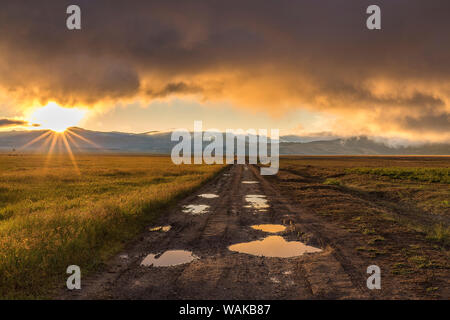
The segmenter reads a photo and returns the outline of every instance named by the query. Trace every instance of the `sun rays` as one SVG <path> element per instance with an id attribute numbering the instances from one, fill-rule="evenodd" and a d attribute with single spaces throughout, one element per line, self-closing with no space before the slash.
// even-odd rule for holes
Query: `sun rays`
<path id="1" fill-rule="evenodd" d="M 79 176 L 81 173 L 75 155 L 75 149 L 79 152 L 83 151 L 82 143 L 88 144 L 95 149 L 104 150 L 99 145 L 85 137 L 79 132 L 75 132 L 77 125 L 84 119 L 88 112 L 87 109 L 81 109 L 73 107 L 69 108 L 63 107 L 54 102 L 50 102 L 43 106 L 37 106 L 31 109 L 31 113 L 28 114 L 28 122 L 37 124 L 36 128 L 44 129 L 41 134 L 31 140 L 18 148 L 17 151 L 28 151 L 32 149 L 47 155 L 43 171 L 47 171 L 53 155 L 60 154 L 64 154 L 69 157 L 74 169 Z"/>
<path id="2" fill-rule="evenodd" d="M 102 151 L 102 147 L 80 134 L 73 131 L 75 129 L 67 128 L 64 131 L 60 132 L 48 130 L 19 148 L 18 149 L 19 152 L 39 143 L 40 144 L 37 149 L 41 152 L 46 153 L 47 155 L 44 169 L 47 170 L 51 159 L 54 154 L 66 154 L 68 155 L 77 174 L 81 174 L 75 155 L 74 148 L 81 152 L 82 149 L 77 140 L 83 141 L 96 148 Z"/>

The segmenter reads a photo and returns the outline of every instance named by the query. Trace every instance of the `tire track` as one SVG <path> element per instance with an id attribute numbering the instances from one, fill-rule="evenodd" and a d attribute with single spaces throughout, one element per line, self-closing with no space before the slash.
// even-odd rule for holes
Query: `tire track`
<path id="1" fill-rule="evenodd" d="M 322 239 L 320 231 L 309 220 L 304 218 L 300 209 L 289 199 L 285 198 L 264 178 L 260 176 L 256 167 L 243 165 L 233 165 L 218 177 L 201 188 L 194 194 L 180 201 L 178 205 L 160 218 L 156 225 L 171 225 L 172 229 L 167 232 L 154 232 L 146 231 L 120 254 L 111 260 L 102 271 L 83 280 L 81 291 L 75 292 L 63 290 L 60 298 L 65 299 L 269 299 L 354 298 L 365 298 L 369 297 L 362 287 L 356 271 L 348 267 L 348 261 L 333 250 L 324 246 L 322 253 L 307 254 L 289 259 L 261 257 L 229 251 L 227 247 L 233 244 L 258 240 L 270 235 L 261 231 L 252 229 L 251 225 L 268 223 L 277 224 L 300 225 L 310 233 L 314 233 L 318 243 L 329 244 L 329 238 Z M 187 264 L 168 267 L 146 267 L 139 265 L 146 254 L 155 254 L 174 249 L 191 251 L 201 258 Z M 269 206 L 264 212 L 251 207 L 246 199 L 247 195 L 261 195 L 266 197 Z M 208 212 L 198 215 L 193 215 L 183 212 L 183 206 L 189 204 L 205 204 L 210 206 Z M 298 241 L 296 230 L 291 227 L 282 236 L 288 241 Z M 210 199 L 202 198 L 197 195 L 212 192 L 220 197 Z M 252 184 L 244 184 L 245 179 L 259 182 Z M 120 258 L 126 254 L 128 259 Z"/>

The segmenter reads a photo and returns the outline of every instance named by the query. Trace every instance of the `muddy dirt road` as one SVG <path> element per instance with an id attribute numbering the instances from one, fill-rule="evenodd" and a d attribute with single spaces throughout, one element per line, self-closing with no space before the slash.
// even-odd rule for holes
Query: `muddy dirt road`
<path id="1" fill-rule="evenodd" d="M 178 206 L 165 214 L 141 236 L 107 264 L 104 271 L 82 279 L 82 290 L 63 292 L 60 298 L 65 299 L 325 299 L 341 299 L 406 298 L 397 288 L 394 282 L 385 283 L 383 290 L 369 290 L 366 285 L 368 261 L 363 260 L 352 252 L 346 250 L 345 241 L 352 241 L 339 229 L 322 223 L 319 218 L 305 211 L 291 199 L 283 197 L 277 189 L 260 175 L 257 167 L 235 164 L 197 192 L 180 202 Z M 283 226 L 260 226 L 264 231 L 251 227 L 264 224 L 274 224 Z M 159 226 L 170 226 L 170 228 L 149 230 Z"/>

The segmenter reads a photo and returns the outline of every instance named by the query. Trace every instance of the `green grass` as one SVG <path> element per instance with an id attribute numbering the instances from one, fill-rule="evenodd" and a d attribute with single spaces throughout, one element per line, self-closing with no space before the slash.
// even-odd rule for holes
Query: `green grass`
<path id="1" fill-rule="evenodd" d="M 407 264 L 406 263 L 398 262 L 400 263 L 396 263 L 393 265 L 391 270 L 392 274 L 397 275 L 407 275 L 417 272 Z"/>
<path id="2" fill-rule="evenodd" d="M 365 226 L 362 230 L 362 233 L 366 235 L 371 235 L 376 234 L 376 233 L 375 229 L 371 228 L 366 228 Z"/>
<path id="3" fill-rule="evenodd" d="M 337 179 L 333 178 L 327 178 L 323 183 L 323 184 L 328 185 L 337 185 L 337 186 L 341 185 L 341 181 Z"/>
<path id="4" fill-rule="evenodd" d="M 450 227 L 446 226 L 442 224 L 435 224 L 430 228 L 426 231 L 427 235 L 427 239 L 446 244 L 450 244 Z"/>
<path id="5" fill-rule="evenodd" d="M 65 283 L 67 266 L 74 264 L 80 266 L 83 274 L 95 269 L 110 256 L 122 248 L 124 242 L 137 234 L 161 212 L 176 200 L 190 192 L 215 175 L 224 166 L 194 165 L 175 166 L 168 157 L 120 156 L 79 156 L 77 161 L 81 174 L 77 175 L 69 158 L 54 155 L 47 163 L 45 156 L 20 156 L 12 157 L 0 154 L 0 298 L 41 298 L 46 296 L 52 288 Z"/>
<path id="6" fill-rule="evenodd" d="M 385 238 L 381 236 L 377 236 L 375 237 L 370 239 L 367 243 L 370 245 L 374 245 L 378 243 L 379 242 L 385 241 Z"/>
<path id="7" fill-rule="evenodd" d="M 424 234 L 426 239 L 444 245 L 450 245 L 450 227 L 441 223 L 436 223 L 428 225 L 419 224 L 407 221 L 401 221 L 400 219 L 399 223 L 405 224 L 408 228 L 417 232 Z"/>
<path id="8" fill-rule="evenodd" d="M 412 168 L 388 167 L 386 168 L 352 168 L 346 169 L 346 173 L 369 174 L 379 176 L 385 176 L 394 179 L 403 179 L 418 181 L 437 183 L 441 183 L 450 184 L 450 168 Z"/>
<path id="9" fill-rule="evenodd" d="M 359 247 L 357 247 L 356 250 L 360 252 L 364 252 L 368 254 L 370 257 L 374 258 L 380 255 L 382 255 L 386 254 L 386 252 L 382 250 L 380 250 L 376 248 L 361 246 Z"/>

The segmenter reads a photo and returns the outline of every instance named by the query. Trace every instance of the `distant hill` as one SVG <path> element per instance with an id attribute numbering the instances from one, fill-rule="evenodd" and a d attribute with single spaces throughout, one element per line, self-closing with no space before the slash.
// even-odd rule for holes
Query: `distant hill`
<path id="1" fill-rule="evenodd" d="M 287 155 L 450 155 L 450 143 L 443 144 L 425 144 L 418 146 L 409 146 L 397 147 L 389 146 L 381 142 L 374 141 L 367 137 L 355 137 L 349 138 L 329 137 L 305 137 L 289 135 L 280 137 L 280 155 Z M 73 138 L 76 144 L 71 143 L 74 152 L 93 153 L 103 152 L 116 153 L 136 153 L 169 154 L 176 143 L 171 141 L 171 132 L 164 132 L 152 131 L 140 134 L 136 134 L 117 132 L 101 132 L 86 130 L 79 128 L 70 128 L 73 132 L 85 139 Z M 42 140 L 23 148 L 21 148 L 47 131 L 18 131 L 0 132 L 0 152 L 10 152 L 14 149 L 18 152 L 35 152 L 48 150 L 48 145 L 43 149 Z M 54 146 L 56 151 L 65 149 L 62 144 Z M 210 143 L 204 141 L 204 146 Z"/>
<path id="2" fill-rule="evenodd" d="M 450 144 L 425 144 L 418 146 L 404 146 L 392 147 L 380 142 L 373 141 L 367 137 L 354 137 L 346 139 L 341 138 L 327 141 L 314 141 L 303 143 L 293 142 L 295 143 L 280 143 L 280 154 L 289 155 L 450 155 Z"/>

